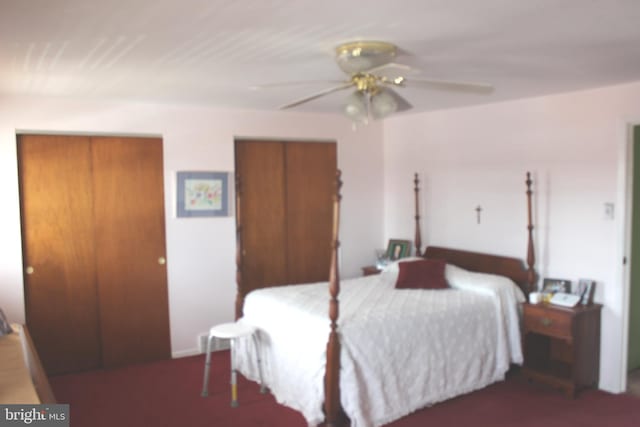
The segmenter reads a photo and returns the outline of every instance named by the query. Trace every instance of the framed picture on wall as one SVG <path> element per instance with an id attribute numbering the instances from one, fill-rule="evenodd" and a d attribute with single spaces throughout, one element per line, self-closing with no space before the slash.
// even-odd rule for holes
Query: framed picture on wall
<path id="1" fill-rule="evenodd" d="M 217 172 L 183 171 L 177 173 L 177 217 L 223 217 L 229 215 L 229 205 L 228 172 Z"/>
<path id="2" fill-rule="evenodd" d="M 394 261 L 406 257 L 410 255 L 410 241 L 408 240 L 390 239 L 387 248 L 386 252 L 386 256 L 389 261 Z"/>

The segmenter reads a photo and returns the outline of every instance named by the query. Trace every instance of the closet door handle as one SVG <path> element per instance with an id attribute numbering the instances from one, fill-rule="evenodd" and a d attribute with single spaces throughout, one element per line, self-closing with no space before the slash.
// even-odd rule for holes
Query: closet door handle
<path id="1" fill-rule="evenodd" d="M 166 259 L 163 257 L 159 257 L 158 260 L 158 264 L 162 265 L 166 264 Z"/>
<path id="2" fill-rule="evenodd" d="M 28 275 L 30 275 L 34 273 L 34 268 L 31 266 L 27 266 L 25 269 L 25 273 Z"/>

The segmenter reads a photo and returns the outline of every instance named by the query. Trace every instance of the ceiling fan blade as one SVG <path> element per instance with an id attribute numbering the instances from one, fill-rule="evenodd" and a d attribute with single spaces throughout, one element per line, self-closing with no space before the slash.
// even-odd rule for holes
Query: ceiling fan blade
<path id="1" fill-rule="evenodd" d="M 378 66 L 372 68 L 364 71 L 365 74 L 380 73 L 381 71 L 392 70 L 392 69 L 401 70 L 406 72 L 415 70 L 410 66 L 403 64 L 395 63 L 391 62 Z"/>
<path id="2" fill-rule="evenodd" d="M 306 81 L 300 81 L 282 82 L 253 85 L 249 86 L 248 89 L 253 90 L 259 90 L 266 89 L 283 87 L 300 86 L 316 84 L 336 84 L 347 83 L 343 80 L 308 80 Z"/>
<path id="3" fill-rule="evenodd" d="M 296 106 L 324 96 L 334 92 L 346 89 L 352 86 L 354 86 L 354 82 L 343 82 L 341 85 L 329 88 L 313 94 L 284 105 L 279 107 L 279 109 L 286 109 L 291 108 Z"/>
<path id="4" fill-rule="evenodd" d="M 465 82 L 429 79 L 415 79 L 404 79 L 398 83 L 393 83 L 400 86 L 423 87 L 444 90 L 449 90 L 474 93 L 485 94 L 493 92 L 494 88 L 492 85 L 484 83 L 472 82 Z"/>

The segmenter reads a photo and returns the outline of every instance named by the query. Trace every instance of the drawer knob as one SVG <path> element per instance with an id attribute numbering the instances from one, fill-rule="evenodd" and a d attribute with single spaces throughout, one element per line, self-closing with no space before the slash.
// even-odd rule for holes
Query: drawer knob
<path id="1" fill-rule="evenodd" d="M 547 318 L 543 318 L 540 320 L 542 325 L 547 327 L 551 325 L 553 323 L 551 319 Z"/>

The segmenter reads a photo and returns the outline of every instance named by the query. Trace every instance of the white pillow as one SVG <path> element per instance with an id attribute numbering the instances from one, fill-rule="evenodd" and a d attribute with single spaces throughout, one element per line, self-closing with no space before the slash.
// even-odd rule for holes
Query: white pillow
<path id="1" fill-rule="evenodd" d="M 389 262 L 382 270 L 382 272 L 392 272 L 397 273 L 399 272 L 399 268 L 398 264 L 401 262 L 412 262 L 421 260 L 425 260 L 424 259 L 423 257 L 404 257 L 406 258 L 397 259 L 399 260 Z"/>
<path id="2" fill-rule="evenodd" d="M 449 285 L 454 288 L 479 291 L 488 293 L 505 292 L 509 293 L 517 302 L 525 302 L 524 294 L 514 281 L 507 277 L 493 274 L 474 272 L 466 270 L 451 264 L 447 264 L 445 268 L 445 277 Z"/>

